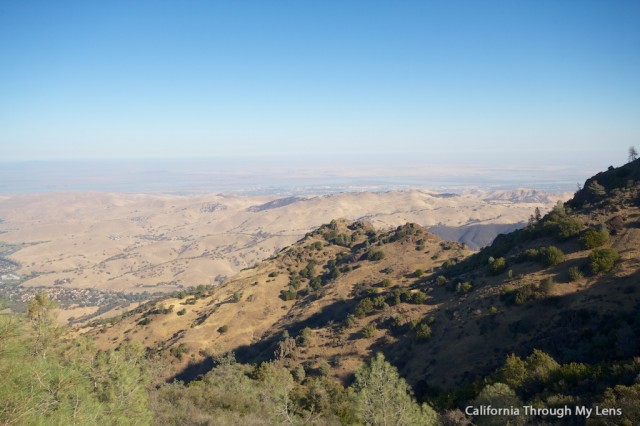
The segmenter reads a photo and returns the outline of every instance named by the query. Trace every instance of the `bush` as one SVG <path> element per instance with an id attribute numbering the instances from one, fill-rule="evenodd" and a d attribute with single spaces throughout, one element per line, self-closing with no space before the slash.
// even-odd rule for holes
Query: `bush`
<path id="1" fill-rule="evenodd" d="M 452 267 L 456 264 L 456 261 L 452 259 L 448 259 L 444 261 L 442 265 L 442 268 L 445 269 Z"/>
<path id="2" fill-rule="evenodd" d="M 237 303 L 241 300 L 242 294 L 238 292 L 235 292 L 232 297 L 232 301 L 235 303 Z"/>
<path id="3" fill-rule="evenodd" d="M 411 302 L 412 295 L 410 291 L 406 288 L 396 288 L 389 293 L 386 298 L 387 303 L 391 306 L 397 305 L 402 302 L 409 303 Z"/>
<path id="4" fill-rule="evenodd" d="M 392 285 L 392 281 L 390 279 L 386 278 L 381 281 L 381 286 L 384 287 L 390 287 Z"/>
<path id="5" fill-rule="evenodd" d="M 373 324 L 369 324 L 363 328 L 362 333 L 363 337 L 368 338 L 373 337 L 374 332 L 375 333 L 376 328 Z"/>
<path id="6" fill-rule="evenodd" d="M 286 290 L 281 291 L 280 298 L 285 301 L 294 300 L 297 296 L 297 292 L 294 288 L 290 287 L 289 288 L 289 289 L 285 291 Z"/>
<path id="7" fill-rule="evenodd" d="M 514 295 L 513 302 L 518 305 L 521 305 L 525 303 L 529 300 L 535 298 L 536 292 L 536 286 L 532 284 L 528 284 L 519 288 L 515 290 Z"/>
<path id="8" fill-rule="evenodd" d="M 606 195 L 606 191 L 604 187 L 595 180 L 591 182 L 590 182 L 587 188 L 591 194 L 595 195 L 596 196 L 602 196 Z"/>
<path id="9" fill-rule="evenodd" d="M 145 317 L 137 323 L 138 325 L 143 326 L 148 325 L 152 321 L 149 317 Z"/>
<path id="10" fill-rule="evenodd" d="M 310 327 L 307 327 L 303 328 L 298 336 L 297 341 L 298 345 L 303 346 L 310 346 L 313 341 L 313 332 Z"/>
<path id="11" fill-rule="evenodd" d="M 572 266 L 574 267 L 569 268 L 568 273 L 570 283 L 571 282 L 577 281 L 583 278 L 584 278 L 584 276 L 580 269 L 578 267 Z"/>
<path id="12" fill-rule="evenodd" d="M 301 285 L 301 281 L 300 276 L 291 274 L 289 281 L 290 288 L 291 287 L 296 290 L 298 290 L 299 289 Z"/>
<path id="13" fill-rule="evenodd" d="M 354 311 L 354 315 L 358 318 L 362 318 L 374 311 L 374 304 L 370 298 L 364 298 L 357 304 Z"/>
<path id="14" fill-rule="evenodd" d="M 376 296 L 373 300 L 373 305 L 375 309 L 381 310 L 385 308 L 386 307 L 385 298 L 384 296 L 380 295 L 378 296 Z"/>
<path id="15" fill-rule="evenodd" d="M 554 246 L 547 247 L 539 248 L 538 255 L 538 259 L 546 266 L 551 267 L 556 266 L 564 261 L 564 253 L 558 248 Z"/>
<path id="16" fill-rule="evenodd" d="M 506 384 L 500 382 L 492 384 L 486 385 L 481 391 L 473 402 L 474 406 L 484 406 L 500 408 L 522 407 L 523 403 L 517 396 L 515 392 Z M 510 425 L 517 426 L 524 425 L 528 419 L 523 415 L 512 415 L 507 414 L 500 416 L 479 416 L 474 419 L 476 424 L 480 426 L 494 426 Z"/>
<path id="17" fill-rule="evenodd" d="M 472 288 L 473 287 L 471 283 L 469 282 L 459 282 L 456 287 L 456 292 L 463 294 L 467 294 Z"/>
<path id="18" fill-rule="evenodd" d="M 410 301 L 410 303 L 415 304 L 424 304 L 427 299 L 427 295 L 421 291 L 417 291 L 413 293 L 412 293 Z"/>
<path id="19" fill-rule="evenodd" d="M 540 293 L 545 296 L 550 294 L 551 291 L 553 287 L 553 280 L 550 276 L 541 280 L 538 288 Z"/>
<path id="20" fill-rule="evenodd" d="M 185 315 L 187 311 L 186 312 L 186 308 L 184 308 L 182 309 L 178 311 L 177 310 L 177 315 L 180 316 Z"/>
<path id="21" fill-rule="evenodd" d="M 575 236 L 579 234 L 582 228 L 582 224 L 577 220 L 566 215 L 566 212 L 562 213 L 559 209 L 555 208 L 548 219 L 546 219 L 542 225 L 542 230 L 547 233 L 552 235 L 560 239 L 567 239 Z"/>
<path id="22" fill-rule="evenodd" d="M 537 284 L 534 283 L 528 284 L 516 289 L 509 285 L 504 285 L 501 290 L 501 298 L 505 303 L 510 304 L 522 305 L 530 300 L 533 300 L 545 297 L 550 294 L 553 285 L 553 281 L 550 277 L 542 280 Z"/>
<path id="23" fill-rule="evenodd" d="M 420 322 L 413 327 L 416 337 L 416 339 L 421 340 L 425 340 L 432 336 L 432 331 L 429 325 L 423 322 Z"/>
<path id="24" fill-rule="evenodd" d="M 331 367 L 329 363 L 325 360 L 322 360 L 319 365 L 318 370 L 321 376 L 326 377 L 330 373 Z"/>
<path id="25" fill-rule="evenodd" d="M 493 275 L 497 275 L 501 273 L 505 270 L 507 266 L 506 261 L 504 257 L 500 257 L 496 259 L 490 258 L 489 261 L 489 269 L 491 274 Z"/>
<path id="26" fill-rule="evenodd" d="M 367 258 L 371 261 L 378 261 L 384 259 L 385 255 L 383 251 L 379 250 L 373 250 L 369 252 Z"/>
<path id="27" fill-rule="evenodd" d="M 227 326 L 229 325 L 224 325 L 220 327 L 216 330 L 220 333 L 223 334 L 227 332 L 229 327 Z"/>
<path id="28" fill-rule="evenodd" d="M 601 226 L 598 230 L 590 228 L 583 232 L 582 236 L 580 238 L 580 243 L 583 248 L 587 249 L 591 249 L 602 246 L 607 242 L 609 238 L 609 234 L 606 228 Z"/>
<path id="29" fill-rule="evenodd" d="M 419 268 L 415 270 L 413 274 L 414 276 L 414 277 L 418 278 L 422 276 L 424 274 L 424 270 Z"/>
<path id="30" fill-rule="evenodd" d="M 355 325 L 356 323 L 356 319 L 355 315 L 349 313 L 345 319 L 345 326 L 347 327 L 351 327 Z"/>
<path id="31" fill-rule="evenodd" d="M 607 248 L 602 249 L 594 249 L 589 257 L 589 268 L 593 275 L 603 272 L 608 272 L 614 268 L 615 262 L 619 259 L 619 255 L 615 249 Z"/>
<path id="32" fill-rule="evenodd" d="M 187 348 L 185 343 L 181 343 L 177 346 L 175 346 L 170 349 L 170 353 L 175 356 L 178 360 L 182 360 L 183 356 L 183 354 L 187 352 Z"/>

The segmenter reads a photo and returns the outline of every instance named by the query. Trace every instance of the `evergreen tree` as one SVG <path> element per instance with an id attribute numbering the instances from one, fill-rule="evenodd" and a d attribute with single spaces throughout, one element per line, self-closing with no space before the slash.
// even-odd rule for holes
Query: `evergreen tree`
<path id="1" fill-rule="evenodd" d="M 400 377 L 395 367 L 385 360 L 384 355 L 378 352 L 368 365 L 363 365 L 356 374 L 356 379 L 353 386 L 356 392 L 356 399 L 359 419 L 366 425 L 437 425 L 437 415 L 433 409 L 426 404 L 418 405 L 412 397 L 411 389 L 404 379 Z"/>

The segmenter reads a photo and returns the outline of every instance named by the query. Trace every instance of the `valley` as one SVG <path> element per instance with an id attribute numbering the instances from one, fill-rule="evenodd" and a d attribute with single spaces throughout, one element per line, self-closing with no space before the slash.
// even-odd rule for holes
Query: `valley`
<path id="1" fill-rule="evenodd" d="M 4 295 L 21 303 L 42 288 L 48 288 L 65 309 L 83 307 L 74 302 L 73 294 L 83 288 L 102 295 L 101 303 L 89 305 L 102 309 L 148 298 L 152 296 L 193 287 L 218 285 L 238 272 L 274 255 L 320 225 L 336 218 L 368 221 L 378 230 L 388 229 L 410 222 L 451 232 L 464 228 L 461 239 L 474 249 L 487 244 L 500 232 L 522 226 L 536 208 L 546 212 L 559 200 L 569 197 L 566 193 L 554 195 L 530 190 L 500 191 L 466 191 L 459 194 L 444 194 L 422 190 L 409 190 L 372 193 L 341 193 L 317 196 L 300 196 L 280 198 L 276 196 L 243 196 L 230 194 L 200 195 L 125 194 L 121 193 L 66 193 L 7 195 L 0 199 L 1 260 L 6 267 L 0 282 Z"/>

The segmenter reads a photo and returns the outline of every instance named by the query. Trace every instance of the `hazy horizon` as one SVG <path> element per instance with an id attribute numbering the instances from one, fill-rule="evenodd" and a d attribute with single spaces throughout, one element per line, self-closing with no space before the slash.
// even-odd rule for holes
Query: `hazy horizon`
<path id="1" fill-rule="evenodd" d="M 399 170 L 413 166 L 414 159 L 436 157 L 441 165 L 500 169 L 535 162 L 541 167 L 589 168 L 579 177 L 624 160 L 628 146 L 640 144 L 640 50 L 639 2 L 512 2 L 495 0 L 486 2 L 334 2 L 173 2 L 5 2 L 0 5 L 0 158 L 4 161 L 168 158 L 172 159 L 245 157 L 280 158 L 357 158 L 364 153 L 375 158 L 410 158 L 409 163 L 394 161 Z"/>
<path id="2" fill-rule="evenodd" d="M 559 161 L 552 159 L 537 161 L 524 161 L 514 158 L 494 163 L 479 161 L 478 156 L 445 159 L 434 156 L 406 158 L 395 154 L 383 157 L 366 156 L 318 157 L 235 157 L 186 159 L 74 160 L 53 160 L 0 162 L 0 193 L 6 194 L 75 191 L 178 193 L 191 194 L 217 192 L 226 192 L 249 195 L 312 195 L 345 192 L 421 189 L 440 191 L 459 192 L 470 189 L 505 189 L 528 188 L 554 193 L 572 191 L 587 178 L 611 165 L 620 165 L 621 161 L 601 164 L 577 163 L 581 155 L 572 156 L 574 161 Z"/>

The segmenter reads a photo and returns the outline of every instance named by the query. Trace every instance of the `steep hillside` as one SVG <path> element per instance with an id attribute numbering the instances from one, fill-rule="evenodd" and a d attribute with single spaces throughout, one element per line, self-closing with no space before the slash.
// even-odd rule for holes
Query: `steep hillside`
<path id="1" fill-rule="evenodd" d="M 367 222 L 332 221 L 255 268 L 244 270 L 235 278 L 218 287 L 141 306 L 123 318 L 84 329 L 104 348 L 114 348 L 127 339 L 141 340 L 150 350 L 167 355 L 172 362 L 166 376 L 191 380 L 213 367 L 211 356 L 233 351 L 239 361 L 253 364 L 276 358 L 292 371 L 302 368 L 308 376 L 332 376 L 348 384 L 360 362 L 379 350 L 411 384 L 419 398 L 428 398 L 443 408 L 453 408 L 475 397 L 484 384 L 501 380 L 516 390 L 521 400 L 559 407 L 564 403 L 592 405 L 601 400 L 617 401 L 606 389 L 620 384 L 620 393 L 632 386 L 640 368 L 634 359 L 640 352 L 640 204 L 639 161 L 618 169 L 612 169 L 589 180 L 572 201 L 558 204 L 546 217 L 535 217 L 527 227 L 501 236 L 490 246 L 474 254 L 458 243 L 445 242 L 416 224 L 408 224 L 389 231 L 377 231 Z M 536 373 L 528 379 L 513 379 L 513 364 L 522 369 L 521 377 Z"/>
<path id="2" fill-rule="evenodd" d="M 97 326 L 96 339 L 101 347 L 113 347 L 127 339 L 140 340 L 149 348 L 181 354 L 174 361 L 174 373 L 189 365 L 206 361 L 206 355 L 233 350 L 239 359 L 253 362 L 272 358 L 281 341 L 289 334 L 300 344 L 289 347 L 291 363 L 303 363 L 314 370 L 330 360 L 334 376 L 346 379 L 375 347 L 392 345 L 403 332 L 410 329 L 428 330 L 418 322 L 438 304 L 423 286 L 423 274 L 436 269 L 446 262 L 452 264 L 471 254 L 461 244 L 444 242 L 418 225 L 409 224 L 387 232 L 376 232 L 368 223 L 335 221 L 309 234 L 302 240 L 257 267 L 242 271 L 236 278 L 206 293 L 184 294 L 140 307 L 124 318 Z M 392 333 L 384 332 L 383 327 L 396 330 Z"/>

